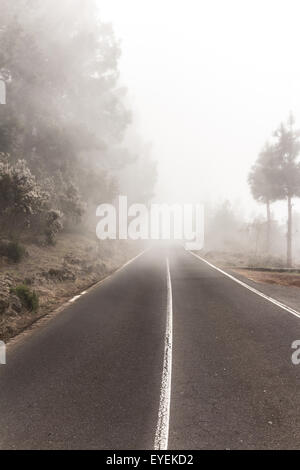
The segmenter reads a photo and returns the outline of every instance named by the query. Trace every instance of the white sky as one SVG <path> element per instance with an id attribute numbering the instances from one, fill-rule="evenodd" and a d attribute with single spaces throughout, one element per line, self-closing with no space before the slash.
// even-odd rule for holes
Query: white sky
<path id="1" fill-rule="evenodd" d="M 120 67 L 122 81 L 128 87 L 140 133 L 145 140 L 153 142 L 153 156 L 159 163 L 159 175 L 158 196 L 166 201 L 187 202 L 203 198 L 228 198 L 249 213 L 257 206 L 253 204 L 247 185 L 247 175 L 261 148 L 274 129 L 293 110 L 300 127 L 300 1 L 280 0 L 98 0 L 103 20 L 112 22 L 117 37 L 122 40 L 122 56 Z"/>

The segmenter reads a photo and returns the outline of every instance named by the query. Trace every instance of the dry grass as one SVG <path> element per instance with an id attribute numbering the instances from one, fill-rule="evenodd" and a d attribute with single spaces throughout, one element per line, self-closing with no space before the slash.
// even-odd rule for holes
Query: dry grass
<path id="1" fill-rule="evenodd" d="M 280 257 L 272 255 L 255 255 L 250 252 L 229 252 L 213 250 L 212 251 L 208 251 L 202 254 L 206 259 L 220 266 L 225 267 L 239 268 L 244 267 L 259 268 L 273 268 L 280 269 L 285 267 L 285 260 Z"/>
<path id="2" fill-rule="evenodd" d="M 22 310 L 18 312 L 9 309 L 0 315 L 0 339 L 7 340 L 20 332 L 34 321 L 50 312 L 78 293 L 104 278 L 135 255 L 142 248 L 128 242 L 99 242 L 92 236 L 68 234 L 61 237 L 53 247 L 43 247 L 30 243 L 25 245 L 29 255 L 19 264 L 11 264 L 5 259 L 0 257 L 0 298 L 8 298 L 10 289 L 24 283 L 37 292 L 40 299 L 40 309 L 35 313 Z"/>
<path id="3" fill-rule="evenodd" d="M 300 274 L 296 273 L 267 272 L 242 269 L 234 269 L 234 271 L 258 283 L 263 283 L 276 285 L 289 286 L 300 287 Z"/>

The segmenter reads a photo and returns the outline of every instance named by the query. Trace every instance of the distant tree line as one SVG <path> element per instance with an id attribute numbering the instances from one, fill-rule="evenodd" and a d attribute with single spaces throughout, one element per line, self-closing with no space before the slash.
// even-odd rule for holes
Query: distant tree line
<path id="1" fill-rule="evenodd" d="M 266 249 L 269 249 L 271 242 L 271 229 L 272 225 L 271 214 L 271 204 L 276 201 L 283 200 L 287 201 L 287 267 L 292 267 L 293 262 L 292 243 L 293 215 L 293 199 L 300 196 L 300 164 L 299 160 L 300 150 L 300 130 L 296 129 L 294 117 L 291 115 L 286 123 L 282 123 L 274 133 L 271 142 L 267 142 L 261 152 L 249 175 L 249 182 L 253 197 L 259 202 L 266 205 L 267 219 L 267 235 L 266 240 L 267 244 Z"/>

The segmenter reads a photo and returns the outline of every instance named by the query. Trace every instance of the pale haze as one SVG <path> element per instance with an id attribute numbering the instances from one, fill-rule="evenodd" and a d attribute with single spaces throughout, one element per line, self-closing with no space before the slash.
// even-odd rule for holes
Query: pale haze
<path id="1" fill-rule="evenodd" d="M 260 150 L 275 128 L 293 111 L 299 125 L 300 121 L 300 64 L 299 55 L 300 33 L 299 23 L 300 5 L 295 1 L 227 1 L 159 0 L 98 0 L 102 19 L 113 23 L 116 36 L 122 40 L 122 58 L 120 64 L 121 80 L 127 87 L 136 113 L 135 118 L 143 138 L 153 143 L 153 157 L 158 161 L 159 177 L 157 188 L 157 197 L 168 201 L 181 201 L 229 199 L 249 214 L 259 208 L 252 200 L 247 184 L 247 175 Z M 281 203 L 277 203 L 277 207 L 279 212 Z"/>

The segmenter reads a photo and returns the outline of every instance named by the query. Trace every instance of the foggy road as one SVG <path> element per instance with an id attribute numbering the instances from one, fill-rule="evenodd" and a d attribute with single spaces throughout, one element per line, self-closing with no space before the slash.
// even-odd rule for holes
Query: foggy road
<path id="1" fill-rule="evenodd" d="M 300 319 L 243 287 L 179 247 L 159 247 L 150 250 L 70 305 L 60 314 L 8 349 L 7 366 L 0 366 L 0 449 L 153 449 L 158 436 L 167 438 L 169 449 L 255 449 L 300 448 L 300 367 L 291 364 L 292 342 L 300 338 Z M 171 358 L 166 364 L 166 346 Z"/>

